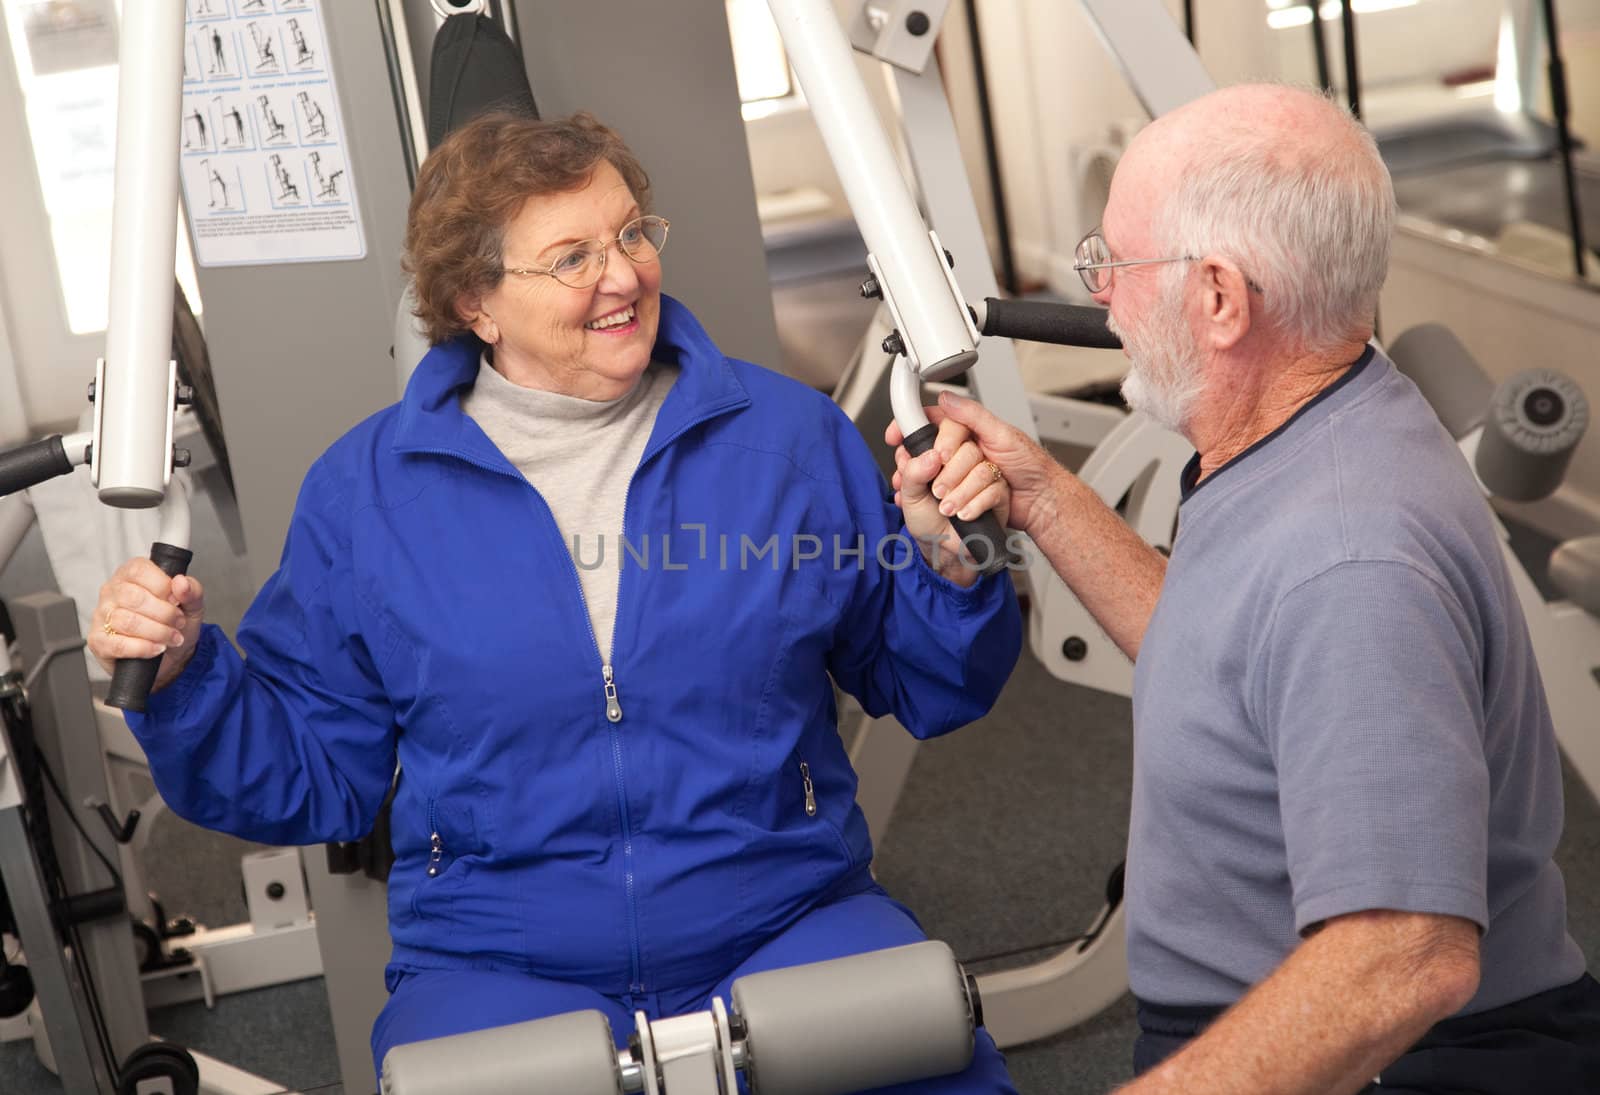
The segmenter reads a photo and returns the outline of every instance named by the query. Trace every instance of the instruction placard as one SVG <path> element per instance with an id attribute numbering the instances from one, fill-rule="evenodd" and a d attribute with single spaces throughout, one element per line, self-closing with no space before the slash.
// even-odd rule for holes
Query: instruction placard
<path id="1" fill-rule="evenodd" d="M 185 0 L 186 14 L 181 137 L 181 174 L 197 264 L 204 266 L 346 260 L 363 258 L 365 246 L 345 141 L 345 132 L 327 51 L 320 0 Z"/>

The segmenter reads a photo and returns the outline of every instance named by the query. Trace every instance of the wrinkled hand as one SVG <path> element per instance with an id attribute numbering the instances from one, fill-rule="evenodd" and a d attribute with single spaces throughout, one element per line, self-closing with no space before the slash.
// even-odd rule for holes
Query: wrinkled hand
<path id="1" fill-rule="evenodd" d="M 1002 523 L 1031 534 L 1041 521 L 1048 522 L 1055 508 L 1054 479 L 1060 469 L 1054 458 L 1029 436 L 994 414 L 977 401 L 947 391 L 940 394 L 938 406 L 925 409 L 931 421 L 939 425 L 941 440 L 947 424 L 959 425 L 981 452 L 981 459 L 1000 467 L 1009 486 L 1008 506 L 996 513 Z M 899 430 L 890 426 L 891 443 L 900 443 Z"/>
<path id="2" fill-rule="evenodd" d="M 886 441 L 896 447 L 895 500 L 903 511 L 908 534 L 916 540 L 930 563 L 946 576 L 966 586 L 976 579 L 970 554 L 964 550 L 960 536 L 951 523 L 952 515 L 969 522 L 992 510 L 1003 526 L 1010 510 L 1010 490 L 1004 475 L 997 475 L 963 424 L 945 415 L 933 417 L 938 408 L 928 408 L 930 419 L 939 425 L 934 447 L 914 458 L 907 452 L 899 426 L 892 422 L 885 433 Z"/>
<path id="3" fill-rule="evenodd" d="M 200 582 L 185 574 L 171 579 L 147 558 L 133 558 L 124 563 L 101 588 L 99 600 L 91 617 L 91 630 L 86 642 L 91 653 L 108 674 L 113 673 L 116 660 L 145 659 L 159 655 L 163 657 L 151 691 L 159 690 L 179 675 L 193 656 L 203 621 L 204 595 Z"/>

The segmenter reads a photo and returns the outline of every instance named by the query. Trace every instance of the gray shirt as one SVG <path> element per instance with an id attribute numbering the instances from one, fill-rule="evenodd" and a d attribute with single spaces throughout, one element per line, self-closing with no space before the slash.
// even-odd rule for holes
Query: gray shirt
<path id="1" fill-rule="evenodd" d="M 1464 1012 L 1482 1011 L 1577 979 L 1585 959 L 1566 931 L 1564 880 L 1551 858 L 1563 820 L 1560 760 L 1526 625 L 1501 554 L 1499 530 L 1467 464 L 1411 381 L 1370 352 L 1281 428 L 1196 486 L 1190 465 L 1171 562 L 1137 662 L 1134 689 L 1135 766 L 1127 877 L 1129 980 L 1140 999 L 1170 1006 L 1229 1005 L 1283 962 L 1308 927 L 1340 914 L 1387 908 L 1467 918 L 1483 930 L 1481 987 Z"/>
<path id="2" fill-rule="evenodd" d="M 652 363 L 631 391 L 617 400 L 598 402 L 515 385 L 483 359 L 474 387 L 461 395 L 462 409 L 525 477 L 547 504 L 574 561 L 600 657 L 609 664 L 616 610 L 627 491 L 660 409 L 678 374 L 677 366 Z"/>

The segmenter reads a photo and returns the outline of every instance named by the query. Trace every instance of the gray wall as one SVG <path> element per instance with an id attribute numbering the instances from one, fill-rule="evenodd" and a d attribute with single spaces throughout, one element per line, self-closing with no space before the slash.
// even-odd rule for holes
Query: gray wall
<path id="1" fill-rule="evenodd" d="M 654 0 L 585 0 L 581 3 L 517 0 L 514 7 L 531 86 L 542 115 L 551 116 L 585 109 L 620 132 L 651 175 L 656 211 L 672 221 L 671 241 L 664 257 L 664 290 L 690 305 L 724 352 L 777 368 L 779 353 L 764 251 L 723 3 L 708 1 L 661 3 Z"/>
<path id="2" fill-rule="evenodd" d="M 275 569 L 298 488 L 312 460 L 353 424 L 397 398 L 390 350 L 401 281 L 400 258 L 409 186 L 375 4 L 326 2 L 322 7 L 367 249 L 366 258 L 350 261 L 202 268 L 197 272 L 205 311 L 205 325 L 254 582 L 259 586 Z M 204 577 L 206 560 L 196 558 L 195 571 Z"/>

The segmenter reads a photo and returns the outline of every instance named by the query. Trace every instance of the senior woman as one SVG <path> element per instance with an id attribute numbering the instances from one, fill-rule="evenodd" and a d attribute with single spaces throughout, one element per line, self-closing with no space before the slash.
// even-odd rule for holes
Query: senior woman
<path id="1" fill-rule="evenodd" d="M 1019 613 L 1009 576 L 977 577 L 944 516 L 1004 508 L 1008 490 L 956 424 L 944 426 L 935 451 L 901 464 L 893 500 L 854 425 L 822 394 L 720 352 L 687 309 L 660 292 L 667 221 L 651 213 L 648 178 L 616 134 L 583 114 L 560 122 L 490 114 L 453 133 L 424 163 L 409 213 L 406 258 L 432 346 L 398 404 L 359 424 L 313 464 L 302 487 L 281 561 L 238 630 L 245 658 L 203 614 L 201 583 L 130 560 L 103 589 L 90 648 L 100 660 L 165 655 L 146 716 L 128 715 L 167 803 L 195 823 L 280 845 L 354 839 L 369 831 L 400 761 L 392 814 L 390 998 L 371 1035 L 375 1065 L 394 1044 L 597 1007 L 623 1039 L 638 1008 L 653 1018 L 702 1009 L 742 974 L 921 940 L 917 922 L 871 880 L 869 839 L 837 725 L 832 682 L 926 738 L 982 716 L 1012 669 L 1020 647 Z M 916 1086 L 920 1092 L 1011 1092 L 1001 1056 L 984 1032 L 968 1072 Z"/>

